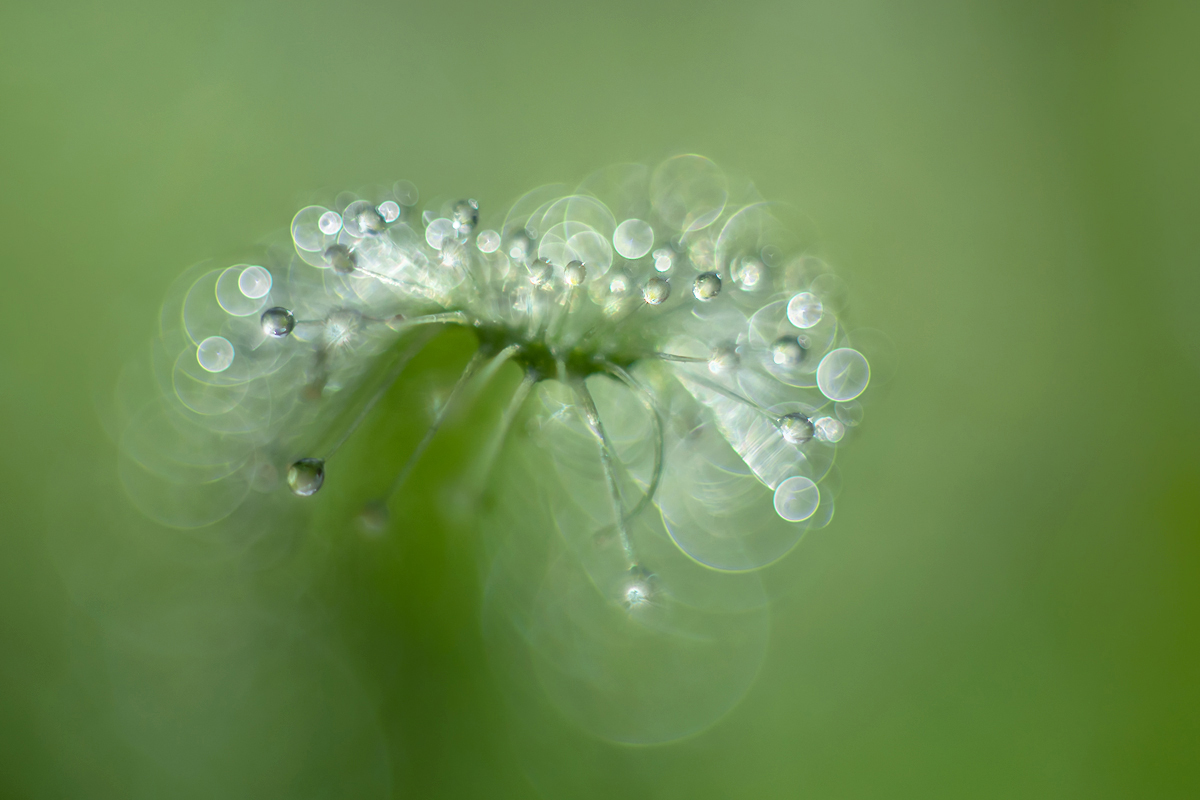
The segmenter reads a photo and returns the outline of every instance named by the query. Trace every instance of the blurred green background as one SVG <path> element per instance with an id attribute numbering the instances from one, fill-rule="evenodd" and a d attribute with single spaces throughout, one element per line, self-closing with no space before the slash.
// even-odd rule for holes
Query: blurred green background
<path id="1" fill-rule="evenodd" d="M 13 798 L 526 797 L 741 798 L 1200 797 L 1200 333 L 1200 7 L 1193 3 L 756 2 L 742 3 L 138 3 L 118 0 L 62 6 L 8 3 L 0 13 L 0 330 L 0 796 Z M 841 460 L 845 488 L 834 525 L 794 554 L 807 560 L 801 585 L 774 608 L 769 658 L 748 697 L 713 730 L 671 747 L 629 749 L 593 741 L 547 715 L 517 726 L 490 676 L 479 634 L 476 548 L 420 501 L 397 540 L 371 544 L 321 525 L 272 550 L 227 547 L 155 527 L 124 508 L 102 410 L 123 363 L 143 353 L 166 288 L 185 267 L 280 229 L 313 191 L 413 179 L 427 197 L 473 195 L 492 208 L 543 182 L 578 180 L 598 166 L 692 150 L 756 179 L 763 195 L 800 204 L 821 226 L 825 252 L 852 288 L 854 320 L 891 333 L 902 368 Z M 447 444 L 425 472 L 429 486 L 454 472 L 459 450 Z"/>

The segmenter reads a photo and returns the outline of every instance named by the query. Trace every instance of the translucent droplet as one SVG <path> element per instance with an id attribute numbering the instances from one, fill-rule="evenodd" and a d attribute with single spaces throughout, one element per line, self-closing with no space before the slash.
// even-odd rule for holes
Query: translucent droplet
<path id="1" fill-rule="evenodd" d="M 260 266 L 249 266 L 242 271 L 238 280 L 239 289 L 247 298 L 254 299 L 262 298 L 270 291 L 272 284 L 272 277 L 270 272 Z"/>
<path id="2" fill-rule="evenodd" d="M 805 443 L 812 439 L 814 434 L 814 424 L 808 417 L 800 413 L 789 413 L 781 418 L 779 422 L 779 429 L 784 439 L 791 444 L 797 445 Z"/>
<path id="3" fill-rule="evenodd" d="M 553 268 L 546 260 L 538 259 L 529 267 L 529 280 L 535 286 L 542 286 L 548 283 L 552 279 L 553 273 Z"/>
<path id="4" fill-rule="evenodd" d="M 473 231 L 478 222 L 478 202 L 473 199 L 457 201 L 452 211 L 451 220 L 455 231 L 459 237 L 466 237 Z"/>
<path id="5" fill-rule="evenodd" d="M 440 251 L 445 237 L 454 237 L 455 229 L 454 224 L 450 219 L 442 218 L 437 218 L 429 222 L 425 232 L 425 238 L 428 245 L 434 249 Z"/>
<path id="6" fill-rule="evenodd" d="M 838 348 L 828 353 L 817 367 L 817 383 L 820 390 L 826 397 L 837 402 L 844 402 L 858 397 L 867 387 L 870 377 L 870 369 L 867 361 L 858 351 L 848 348 Z"/>
<path id="7" fill-rule="evenodd" d="M 476 238 L 476 244 L 479 250 L 484 253 L 493 253 L 499 248 L 501 241 L 500 234 L 493 230 L 488 229 L 480 232 Z"/>
<path id="8" fill-rule="evenodd" d="M 807 477 L 793 476 L 781 482 L 777 487 L 774 494 L 774 506 L 778 515 L 785 520 L 795 522 L 806 520 L 816 512 L 819 502 L 819 492 L 814 482 Z"/>
<path id="9" fill-rule="evenodd" d="M 849 401 L 835 404 L 835 415 L 845 426 L 854 427 L 861 423 L 864 414 L 862 405 L 857 401 Z"/>
<path id="10" fill-rule="evenodd" d="M 585 282 L 587 274 L 586 266 L 581 261 L 571 261 L 565 269 L 564 276 L 567 284 L 571 286 L 577 286 L 581 285 Z"/>
<path id="11" fill-rule="evenodd" d="M 628 610 L 633 611 L 652 602 L 654 594 L 654 576 L 643 567 L 636 565 L 629 570 L 630 577 L 627 583 L 622 588 L 621 597 L 622 603 Z"/>
<path id="12" fill-rule="evenodd" d="M 529 256 L 532 246 L 532 242 L 529 236 L 522 230 L 513 235 L 509 245 L 509 257 L 517 261 L 525 261 Z"/>
<path id="13" fill-rule="evenodd" d="M 342 226 L 342 219 L 341 215 L 334 211 L 326 211 L 320 217 L 318 221 L 318 227 L 321 232 L 326 235 L 334 235 L 340 231 Z"/>
<path id="14" fill-rule="evenodd" d="M 659 277 L 654 277 L 649 280 L 643 288 L 643 298 L 646 303 L 650 305 L 660 305 L 666 301 L 670 294 L 670 284 L 666 279 Z"/>
<path id="15" fill-rule="evenodd" d="M 813 294 L 806 292 L 801 292 L 792 297 L 788 302 L 787 315 L 790 322 L 798 328 L 805 329 L 812 328 L 820 322 L 823 314 L 823 307 L 821 301 Z"/>
<path id="16" fill-rule="evenodd" d="M 709 362 L 709 367 L 710 371 L 717 374 L 731 371 L 737 369 L 740 364 L 740 357 L 735 346 L 727 344 L 719 346 L 714 350 Z"/>
<path id="17" fill-rule="evenodd" d="M 380 204 L 376 209 L 385 222 L 390 223 L 396 221 L 400 215 L 400 207 L 398 203 L 392 200 L 388 200 Z"/>
<path id="18" fill-rule="evenodd" d="M 202 341 L 197 348 L 197 360 L 201 367 L 209 372 L 217 373 L 225 371 L 232 365 L 235 355 L 234 347 L 228 340 L 220 336 L 211 336 Z"/>
<path id="19" fill-rule="evenodd" d="M 613 246 L 621 256 L 631 260 L 640 258 L 650 251 L 654 241 L 654 231 L 648 223 L 639 219 L 627 219 L 618 225 L 613 235 Z"/>
<path id="20" fill-rule="evenodd" d="M 710 272 L 705 272 L 696 277 L 693 286 L 693 294 L 698 300 L 705 301 L 710 301 L 716 298 L 720 292 L 722 285 L 721 279 L 716 273 Z"/>
<path id="21" fill-rule="evenodd" d="M 324 255 L 326 262 L 336 271 L 343 274 L 348 274 L 353 272 L 356 267 L 356 256 L 345 244 L 335 244 L 330 246 L 325 250 Z"/>
<path id="22" fill-rule="evenodd" d="M 378 210 L 370 203 L 364 200 L 359 200 L 350 204 L 343 212 L 343 228 L 350 235 L 358 238 L 377 235 L 386 229 L 385 220 Z"/>
<path id="23" fill-rule="evenodd" d="M 287 478 L 288 486 L 294 494 L 303 497 L 313 496 L 322 486 L 324 479 L 324 460 L 316 458 L 303 458 L 293 463 L 289 468 Z"/>
<path id="24" fill-rule="evenodd" d="M 771 347 L 772 360 L 774 364 L 784 367 L 794 367 L 803 362 L 807 351 L 797 336 L 783 336 L 775 341 Z"/>
<path id="25" fill-rule="evenodd" d="M 272 307 L 263 313 L 260 320 L 263 333 L 271 338 L 283 338 L 290 334 L 294 328 L 295 324 L 294 316 L 290 310 L 282 307 Z"/>
<path id="26" fill-rule="evenodd" d="M 845 431 L 844 426 L 840 421 L 834 418 L 826 416 L 818 419 L 813 423 L 815 435 L 819 440 L 831 443 L 836 443 L 842 439 Z"/>
<path id="27" fill-rule="evenodd" d="M 393 193 L 399 203 L 404 206 L 408 207 L 415 206 L 419 199 L 419 193 L 417 188 L 412 182 L 405 180 L 400 180 L 395 183 L 393 187 Z"/>

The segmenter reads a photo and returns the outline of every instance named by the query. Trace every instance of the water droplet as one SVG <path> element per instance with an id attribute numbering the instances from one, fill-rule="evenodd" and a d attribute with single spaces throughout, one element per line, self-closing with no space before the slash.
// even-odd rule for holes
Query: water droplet
<path id="1" fill-rule="evenodd" d="M 699 300 L 707 302 L 716 298 L 720 292 L 722 287 L 722 283 L 720 278 L 715 272 L 706 272 L 697 276 L 693 285 L 693 294 Z"/>
<path id="2" fill-rule="evenodd" d="M 774 364 L 784 367 L 794 367 L 803 362 L 807 351 L 798 338 L 794 336 L 785 336 L 776 340 L 771 347 L 771 353 Z"/>
<path id="3" fill-rule="evenodd" d="M 347 234 L 356 237 L 374 236 L 386 230 L 385 220 L 379 211 L 370 203 L 364 200 L 352 202 L 343 212 L 343 226 Z"/>
<path id="4" fill-rule="evenodd" d="M 793 476 L 781 482 L 776 488 L 774 495 L 774 507 L 779 516 L 787 521 L 798 522 L 810 518 L 816 511 L 819 504 L 819 491 L 813 481 L 804 476 Z"/>
<path id="5" fill-rule="evenodd" d="M 225 371 L 232 365 L 235 355 L 234 347 L 228 340 L 220 336 L 211 336 L 202 341 L 197 348 L 197 360 L 201 367 L 208 372 L 217 373 Z"/>
<path id="6" fill-rule="evenodd" d="M 324 460 L 316 458 L 303 458 L 293 463 L 289 468 L 287 478 L 288 486 L 294 494 L 303 497 L 312 496 L 322 487 L 325 475 L 324 470 Z"/>
<path id="7" fill-rule="evenodd" d="M 613 235 L 613 244 L 618 253 L 625 258 L 631 260 L 640 258 L 650 251 L 654 240 L 654 231 L 648 223 L 639 219 L 627 219 L 618 225 Z"/>
<path id="8" fill-rule="evenodd" d="M 355 269 L 357 260 L 355 254 L 345 244 L 333 244 L 324 251 L 324 256 L 327 263 L 336 271 L 343 274 L 347 274 L 352 273 Z"/>
<path id="9" fill-rule="evenodd" d="M 762 285 L 766 270 L 762 262 L 755 258 L 745 258 L 738 266 L 734 275 L 735 282 L 745 291 L 755 291 Z"/>
<path id="10" fill-rule="evenodd" d="M 666 301 L 670 294 L 670 284 L 666 279 L 659 277 L 654 277 L 649 280 L 643 288 L 642 292 L 644 301 L 650 305 L 660 305 Z"/>
<path id="11" fill-rule="evenodd" d="M 453 208 L 451 219 L 454 229 L 458 236 L 464 238 L 472 232 L 477 224 L 479 216 L 478 209 L 478 202 L 472 199 L 458 201 Z"/>
<path id="12" fill-rule="evenodd" d="M 859 352 L 850 348 L 838 348 L 827 354 L 818 365 L 817 374 L 817 383 L 820 390 L 826 397 L 837 402 L 849 401 L 859 396 L 867 387 L 870 377 L 870 370 L 868 362 Z"/>
<path id="13" fill-rule="evenodd" d="M 429 222 L 425 232 L 425 238 L 428 245 L 434 249 L 440 251 L 444 240 L 448 237 L 453 238 L 455 231 L 454 224 L 451 220 L 444 218 L 437 218 Z"/>
<path id="14" fill-rule="evenodd" d="M 581 285 L 585 282 L 587 275 L 587 270 L 585 265 L 581 262 L 576 260 L 569 263 L 565 269 L 564 274 L 567 284 L 571 286 L 577 286 Z"/>
<path id="15" fill-rule="evenodd" d="M 790 299 L 787 308 L 787 315 L 790 322 L 798 328 L 807 329 L 814 327 L 821 320 L 823 313 L 823 307 L 821 301 L 813 294 L 806 292 L 796 294 Z"/>
<path id="16" fill-rule="evenodd" d="M 269 337 L 280 338 L 288 336 L 294 328 L 295 324 L 294 316 L 290 310 L 282 307 L 273 307 L 265 311 L 260 318 L 263 333 Z"/>
<path id="17" fill-rule="evenodd" d="M 845 430 L 844 425 L 838 420 L 827 416 L 817 419 L 814 423 L 814 429 L 816 437 L 820 440 L 831 443 L 836 443 L 843 438 Z"/>
<path id="18" fill-rule="evenodd" d="M 664 247 L 654 250 L 653 254 L 655 270 L 661 273 L 669 272 L 674 265 L 676 254 L 672 249 Z"/>
<path id="19" fill-rule="evenodd" d="M 476 238 L 476 244 L 479 250 L 484 253 L 493 253 L 499 248 L 501 241 L 501 237 L 496 231 L 488 229 L 480 232 Z"/>
<path id="20" fill-rule="evenodd" d="M 251 299 L 258 299 L 263 297 L 270 291 L 272 284 L 272 277 L 270 272 L 260 266 L 249 266 L 242 271 L 238 280 L 238 286 L 243 295 Z"/>
<path id="21" fill-rule="evenodd" d="M 548 283 L 551 279 L 553 275 L 553 267 L 546 261 L 542 259 L 538 259 L 529 267 L 529 280 L 535 286 L 542 286 Z"/>
<path id="22" fill-rule="evenodd" d="M 784 439 L 791 444 L 797 445 L 806 443 L 814 437 L 814 425 L 808 417 L 800 413 L 790 413 L 779 419 L 779 429 Z"/>

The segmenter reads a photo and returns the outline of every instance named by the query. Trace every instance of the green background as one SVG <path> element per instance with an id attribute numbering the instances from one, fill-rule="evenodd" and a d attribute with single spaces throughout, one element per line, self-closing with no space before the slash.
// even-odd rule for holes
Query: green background
<path id="1" fill-rule="evenodd" d="M 887 2 L 807 3 L 136 3 L 121 0 L 60 6 L 8 3 L 0 12 L 0 447 L 0 797 L 521 797 L 1138 797 L 1200 797 L 1200 224 L 1200 9 L 1194 4 Z M 845 486 L 833 527 L 805 543 L 803 581 L 774 608 L 769 657 L 747 699 L 708 733 L 666 748 L 628 749 L 589 740 L 547 714 L 516 725 L 490 675 L 479 636 L 476 544 L 444 525 L 433 501 L 417 501 L 401 533 L 379 544 L 321 529 L 270 547 L 228 547 L 155 527 L 124 509 L 102 414 L 123 363 L 143 353 L 166 288 L 185 267 L 280 229 L 313 192 L 411 178 L 428 197 L 474 195 L 491 208 L 542 182 L 577 180 L 603 164 L 696 150 L 755 179 L 764 196 L 800 204 L 820 224 L 825 251 L 852 289 L 854 320 L 889 332 L 900 353 L 900 374 L 869 410 L 862 435 L 840 460 Z M 463 447 L 452 438 L 430 458 L 425 489 L 452 475 Z M 353 445 L 355 463 L 395 463 L 367 441 Z"/>

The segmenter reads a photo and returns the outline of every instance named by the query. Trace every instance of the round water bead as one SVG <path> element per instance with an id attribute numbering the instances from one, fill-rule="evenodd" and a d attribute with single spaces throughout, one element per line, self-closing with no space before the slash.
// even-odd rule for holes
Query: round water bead
<path id="1" fill-rule="evenodd" d="M 308 206 L 297 212 L 291 223 L 291 232 L 293 240 L 297 248 L 310 252 L 319 252 L 326 242 L 329 233 L 335 233 L 341 224 L 341 217 L 321 206 Z M 337 228 L 331 231 L 326 230 L 325 222 L 331 213 L 337 220 Z"/>
<path id="2" fill-rule="evenodd" d="M 843 438 L 845 430 L 843 423 L 832 417 L 827 416 L 818 419 L 813 423 L 815 435 L 819 440 L 831 443 L 836 443 Z"/>
<path id="3" fill-rule="evenodd" d="M 396 221 L 400 215 L 400 207 L 398 203 L 389 199 L 380 204 L 376 209 L 385 222 L 390 223 Z"/>
<path id="4" fill-rule="evenodd" d="M 538 259 L 529 267 L 529 280 L 535 286 L 542 286 L 548 283 L 552 279 L 553 273 L 553 268 L 550 263 L 542 259 Z"/>
<path id="5" fill-rule="evenodd" d="M 814 424 L 808 417 L 803 414 L 797 412 L 784 415 L 779 422 L 779 429 L 784 439 L 791 444 L 797 445 L 806 443 L 814 437 Z"/>
<path id="6" fill-rule="evenodd" d="M 716 298 L 720 292 L 722 287 L 722 283 L 720 278 L 715 272 L 706 272 L 697 276 L 693 285 L 693 294 L 698 300 L 705 301 L 710 301 Z"/>
<path id="7" fill-rule="evenodd" d="M 771 353 L 773 364 L 784 367 L 794 367 L 803 362 L 807 351 L 796 336 L 782 336 L 771 345 Z"/>
<path id="8" fill-rule="evenodd" d="M 271 273 L 261 266 L 248 266 L 241 273 L 238 280 L 239 290 L 249 299 L 259 299 L 265 296 L 270 291 L 272 284 L 272 278 Z"/>
<path id="9" fill-rule="evenodd" d="M 484 253 L 490 253 L 494 252 L 499 248 L 501 241 L 500 234 L 493 230 L 488 229 L 480 232 L 476 238 L 476 244 L 479 250 Z"/>
<path id="10" fill-rule="evenodd" d="M 817 371 L 818 389 L 828 398 L 837 402 L 845 402 L 858 397 L 867 387 L 870 377 L 870 369 L 867 361 L 859 352 L 850 348 L 838 348 L 828 353 L 819 364 Z"/>
<path id="11" fill-rule="evenodd" d="M 327 248 L 324 252 L 325 261 L 336 271 L 343 274 L 348 274 L 353 272 L 356 267 L 356 256 L 345 244 L 334 244 Z"/>
<path id="12" fill-rule="evenodd" d="M 586 279 L 587 273 L 586 266 L 581 262 L 576 260 L 569 263 L 564 271 L 564 276 L 568 285 L 573 286 L 578 286 L 583 284 Z"/>
<path id="13" fill-rule="evenodd" d="M 303 458 L 293 463 L 288 469 L 287 480 L 289 487 L 294 494 L 303 497 L 313 496 L 322 486 L 324 479 L 324 460 L 316 458 Z"/>
<path id="14" fill-rule="evenodd" d="M 793 476 L 783 481 L 776 487 L 774 495 L 774 507 L 780 517 L 791 522 L 798 522 L 811 518 L 816 511 L 819 503 L 819 492 L 815 483 L 807 477 Z"/>
<path id="15" fill-rule="evenodd" d="M 261 326 L 264 334 L 273 338 L 283 338 L 290 334 L 295 326 L 295 318 L 291 311 L 282 307 L 273 307 L 265 311 L 260 318 Z"/>
<path id="16" fill-rule="evenodd" d="M 343 228 L 350 235 L 356 237 L 374 236 L 386 230 L 386 224 L 382 215 L 369 201 L 359 200 L 352 203 L 343 211 Z"/>
<path id="17" fill-rule="evenodd" d="M 650 305 L 660 305 L 666 301 L 670 294 L 670 284 L 666 279 L 659 277 L 654 277 L 649 280 L 644 287 L 642 292 L 644 301 Z"/>
<path id="18" fill-rule="evenodd" d="M 220 336 L 210 336 L 201 342 L 197 349 L 197 360 L 201 367 L 209 372 L 217 373 L 225 371 L 232 365 L 235 355 L 234 347 L 228 340 Z"/>
<path id="19" fill-rule="evenodd" d="M 821 320 L 823 313 L 823 307 L 819 298 L 808 292 L 801 292 L 792 297 L 787 306 L 787 315 L 790 322 L 798 328 L 807 329 L 814 327 Z"/>
<path id="20" fill-rule="evenodd" d="M 762 262 L 755 258 L 745 258 L 737 266 L 733 277 L 736 283 L 745 291 L 757 291 L 763 283 L 766 272 L 766 269 Z"/>
<path id="21" fill-rule="evenodd" d="M 343 223 L 341 215 L 334 211 L 326 211 L 318 218 L 318 227 L 321 232 L 326 235 L 335 235 L 340 231 Z"/>
<path id="22" fill-rule="evenodd" d="M 478 201 L 472 199 L 458 201 L 453 208 L 451 218 L 454 230 L 461 238 L 470 234 L 478 223 L 479 213 Z"/>
<path id="23" fill-rule="evenodd" d="M 648 253 L 653 245 L 654 233 L 650 225 L 645 221 L 638 219 L 627 219 L 618 225 L 613 235 L 613 246 L 621 256 L 631 260 L 640 258 Z"/>

